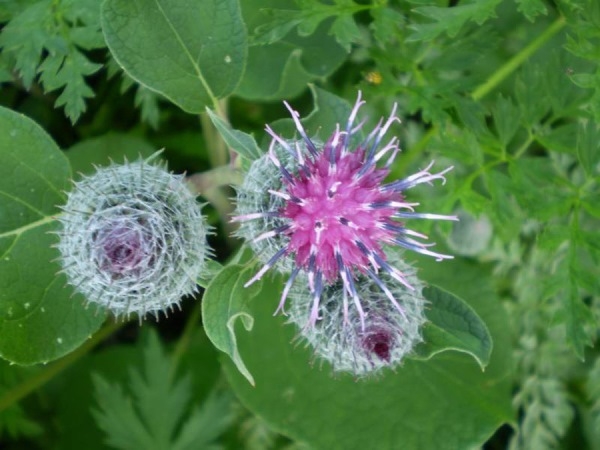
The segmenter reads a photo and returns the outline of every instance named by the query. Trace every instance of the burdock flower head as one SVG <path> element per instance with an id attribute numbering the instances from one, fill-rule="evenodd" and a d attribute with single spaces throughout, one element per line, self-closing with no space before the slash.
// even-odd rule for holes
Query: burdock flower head
<path id="1" fill-rule="evenodd" d="M 99 168 L 96 173 L 77 182 L 68 196 L 68 200 L 59 219 L 63 226 L 58 244 L 63 270 L 69 283 L 90 302 L 106 307 L 117 316 L 135 313 L 141 317 L 148 313 L 157 316 L 159 311 L 165 312 L 179 303 L 182 296 L 194 293 L 197 289 L 196 279 L 204 267 L 208 249 L 206 241 L 207 228 L 198 203 L 181 176 L 171 174 L 163 167 L 140 161 L 132 163 Z"/>
<path id="2" fill-rule="evenodd" d="M 283 310 L 287 296 L 299 273 L 305 272 L 311 299 L 307 325 L 314 326 L 319 316 L 320 300 L 325 289 L 341 281 L 343 288 L 343 311 L 348 311 L 347 302 L 352 301 L 363 330 L 367 313 L 361 303 L 357 280 L 368 279 L 379 288 L 397 310 L 402 313 L 402 308 L 382 278 L 381 273 L 411 290 L 415 290 L 404 273 L 389 262 L 383 246 L 398 246 L 443 260 L 452 257 L 429 250 L 430 245 L 419 241 L 428 237 L 406 227 L 404 221 L 414 219 L 457 220 L 454 216 L 414 212 L 415 203 L 406 202 L 404 192 L 418 185 L 439 179 L 445 182 L 444 175 L 451 167 L 437 173 L 430 173 L 433 162 L 424 169 L 403 179 L 385 182 L 390 167 L 399 151 L 398 141 L 395 136 L 382 146 L 382 140 L 392 124 L 398 121 L 395 104 L 389 119 L 381 120 L 361 143 L 357 136 L 364 123 L 354 124 L 362 102 L 360 93 L 343 130 L 340 125 L 323 145 L 308 137 L 299 119 L 299 114 L 286 103 L 301 139 L 297 141 L 288 141 L 277 135 L 270 127 L 265 128 L 273 138 L 267 155 L 253 163 L 248 177 L 238 193 L 238 215 L 233 219 L 242 223 L 238 234 L 251 240 L 251 246 L 262 255 L 265 264 L 246 285 L 254 283 L 274 266 L 290 273 L 278 310 Z M 278 171 L 264 170 L 268 161 Z M 263 229 L 261 234 L 252 234 Z"/>
<path id="3" fill-rule="evenodd" d="M 310 305 L 310 299 L 307 291 L 295 283 L 290 292 L 289 321 L 297 326 L 299 330 L 298 338 L 302 339 L 313 348 L 315 355 L 329 362 L 334 372 L 347 372 L 359 377 L 372 374 L 386 367 L 396 367 L 413 351 L 416 345 L 422 341 L 421 328 L 425 321 L 424 311 L 427 302 L 421 293 L 423 285 L 417 277 L 414 269 L 401 259 L 395 252 L 390 252 L 388 261 L 401 271 L 406 279 L 414 289 L 410 289 L 393 279 L 389 273 L 383 272 L 380 276 L 382 282 L 386 283 L 394 298 L 402 309 L 402 313 L 388 300 L 386 295 L 372 279 L 363 274 L 358 274 L 355 284 L 365 318 L 364 324 L 360 322 L 359 311 L 355 308 L 345 309 L 347 293 L 341 281 L 331 284 L 323 289 L 318 313 L 319 318 L 314 326 L 306 326 L 307 309 Z"/>

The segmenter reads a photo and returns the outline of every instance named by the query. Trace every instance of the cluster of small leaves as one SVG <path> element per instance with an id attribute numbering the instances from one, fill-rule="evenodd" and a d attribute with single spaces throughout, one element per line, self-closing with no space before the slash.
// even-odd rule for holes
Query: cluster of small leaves
<path id="1" fill-rule="evenodd" d="M 23 9 L 15 12 L 0 34 L 0 46 L 2 50 L 2 59 L 7 61 L 26 89 L 30 89 L 35 80 L 39 80 L 45 92 L 62 90 L 55 102 L 55 107 L 64 107 L 66 114 L 74 123 L 85 110 L 85 99 L 93 96 L 93 92 L 86 82 L 86 77 L 98 71 L 103 65 L 92 62 L 85 51 L 106 47 L 100 29 L 98 1 L 92 0 L 81 1 L 71 0 L 55 1 L 49 0 L 31 2 Z"/>
<path id="2" fill-rule="evenodd" d="M 334 22 L 330 24 L 329 33 L 335 36 L 337 42 L 349 52 L 352 44 L 358 41 L 362 35 L 353 14 L 375 7 L 370 5 L 362 5 L 352 0 L 336 0 L 332 3 L 325 3 L 320 0 L 295 0 L 297 9 L 290 9 L 288 4 L 286 9 L 272 8 L 264 8 L 260 11 L 269 17 L 269 22 L 257 27 L 254 31 L 253 43 L 258 45 L 269 44 L 279 41 L 289 33 L 292 29 L 297 28 L 299 36 L 311 36 L 323 21 L 332 18 Z"/>
<path id="3" fill-rule="evenodd" d="M 216 441 L 231 424 L 234 418 L 230 396 L 213 391 L 200 407 L 191 409 L 191 376 L 176 379 L 169 359 L 165 354 L 155 333 L 150 333 L 144 353 L 143 370 L 131 369 L 129 376 L 129 384 L 127 388 L 107 381 L 99 375 L 94 376 L 94 381 L 98 406 L 93 412 L 98 425 L 106 434 L 106 441 L 111 447 L 126 450 L 147 448 L 171 450 L 214 449 L 220 448 Z"/>
<path id="4" fill-rule="evenodd" d="M 600 4 L 593 0 L 583 0 L 578 2 L 573 2 L 569 8 L 565 8 L 566 17 L 569 22 L 569 31 L 565 48 L 570 52 L 580 58 L 590 61 L 593 65 L 588 70 L 579 73 L 575 72 L 571 74 L 572 81 L 579 86 L 586 89 L 592 89 L 594 94 L 590 102 L 589 108 L 593 115 L 596 121 L 600 120 L 600 10 Z"/>

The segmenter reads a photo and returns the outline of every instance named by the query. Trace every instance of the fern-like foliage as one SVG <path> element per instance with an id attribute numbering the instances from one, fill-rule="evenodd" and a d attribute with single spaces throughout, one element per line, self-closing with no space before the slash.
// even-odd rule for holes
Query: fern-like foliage
<path id="1" fill-rule="evenodd" d="M 113 448 L 128 450 L 150 449 L 177 450 L 188 450 L 201 449 L 216 450 L 221 448 L 215 440 L 230 426 L 233 419 L 232 401 L 229 395 L 212 393 L 200 407 L 190 408 L 191 393 L 191 380 L 189 376 L 174 380 L 170 361 L 163 351 L 155 333 L 151 333 L 145 348 L 143 371 L 132 369 L 129 375 L 129 384 L 127 388 L 118 384 L 109 382 L 97 375 L 93 377 L 98 405 L 93 414 L 98 425 L 106 434 L 106 443 Z"/>
<path id="2" fill-rule="evenodd" d="M 95 95 L 84 79 L 99 70 L 102 66 L 91 61 L 84 51 L 106 47 L 100 28 L 99 12 L 100 4 L 95 0 L 42 0 L 34 3 L 26 2 L 26 7 L 19 11 L 11 9 L 12 18 L 0 33 L 1 60 L 17 75 L 25 88 L 29 89 L 36 80 L 40 82 L 46 92 L 59 90 L 60 92 L 55 102 L 55 107 L 64 107 L 65 113 L 74 123 L 86 109 L 85 100 Z M 7 78 L 2 76 L 2 65 L 0 62 L 0 78 Z"/>
<path id="3" fill-rule="evenodd" d="M 331 2 L 324 2 L 320 0 L 295 0 L 296 8 L 283 9 L 273 8 L 266 8 L 261 11 L 270 16 L 271 20 L 267 25 L 261 26 L 255 30 L 253 44 L 269 44 L 279 41 L 289 33 L 292 29 L 297 28 L 298 34 L 302 36 L 308 36 L 314 33 L 318 26 L 327 19 L 333 19 L 329 32 L 335 37 L 338 43 L 349 52 L 351 45 L 360 39 L 361 34 L 353 14 L 366 9 L 370 9 L 371 5 L 362 5 L 352 0 L 335 0 Z"/>

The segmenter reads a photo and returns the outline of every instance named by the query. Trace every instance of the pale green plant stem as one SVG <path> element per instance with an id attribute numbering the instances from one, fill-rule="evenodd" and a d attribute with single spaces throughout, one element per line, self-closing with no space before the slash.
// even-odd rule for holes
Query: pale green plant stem
<path id="1" fill-rule="evenodd" d="M 200 119 L 207 152 L 212 167 L 216 167 L 221 166 L 227 163 L 229 159 L 228 149 L 226 144 L 212 123 L 207 113 L 200 113 Z M 229 122 L 227 115 L 227 106 L 226 99 L 220 100 L 213 98 L 213 108 L 215 113 L 222 119 L 227 122 Z"/>
<path id="2" fill-rule="evenodd" d="M 124 322 L 109 322 L 80 347 L 69 354 L 45 367 L 34 375 L 15 386 L 5 393 L 0 399 L 0 413 L 15 403 L 41 387 L 70 366 L 86 354 L 98 344 L 124 325 Z"/>

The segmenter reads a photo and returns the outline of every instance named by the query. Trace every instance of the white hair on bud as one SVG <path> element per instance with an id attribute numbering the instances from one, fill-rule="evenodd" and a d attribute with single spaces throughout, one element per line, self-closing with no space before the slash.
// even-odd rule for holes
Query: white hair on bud
<path id="1" fill-rule="evenodd" d="M 196 279 L 204 269 L 209 250 L 206 240 L 208 229 L 194 194 L 189 190 L 182 176 L 169 173 L 164 167 L 140 161 L 99 168 L 95 174 L 82 178 L 68 195 L 68 200 L 59 219 L 62 225 L 58 247 L 62 266 L 68 282 L 90 302 L 106 308 L 118 317 L 136 314 L 143 318 L 147 313 L 158 317 L 159 312 L 165 313 L 179 305 L 180 298 L 197 292 Z"/>
<path id="2" fill-rule="evenodd" d="M 345 372 L 360 377 L 376 374 L 386 367 L 392 368 L 397 367 L 422 339 L 421 329 L 426 320 L 424 312 L 427 301 L 422 295 L 423 283 L 417 278 L 415 269 L 397 255 L 390 253 L 387 260 L 401 272 L 414 289 L 410 289 L 382 270 L 380 276 L 400 307 L 401 311 L 390 302 L 386 295 L 374 281 L 367 276 L 359 276 L 355 283 L 356 294 L 360 299 L 363 311 L 362 316 L 356 308 L 348 307 L 351 297 L 341 281 L 328 287 L 322 291 L 317 321 L 312 325 L 308 324 L 311 303 L 310 294 L 303 279 L 294 285 L 288 297 L 289 303 L 288 313 L 289 321 L 298 327 L 298 339 L 303 340 L 314 350 L 315 356 L 329 363 L 335 373 Z"/>

